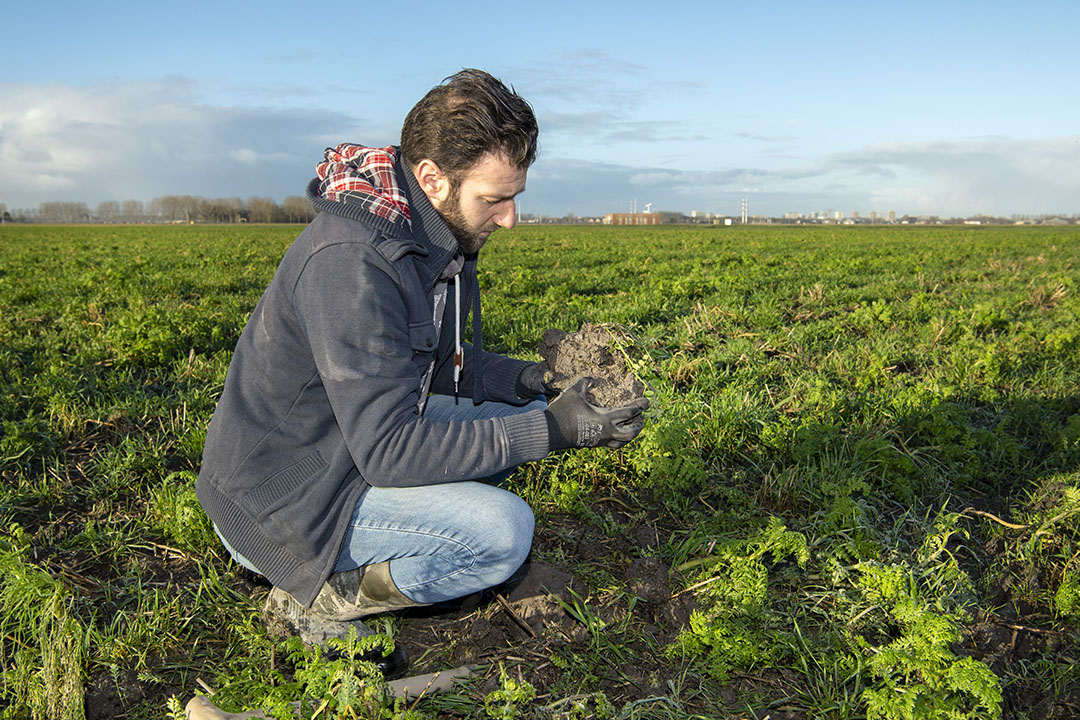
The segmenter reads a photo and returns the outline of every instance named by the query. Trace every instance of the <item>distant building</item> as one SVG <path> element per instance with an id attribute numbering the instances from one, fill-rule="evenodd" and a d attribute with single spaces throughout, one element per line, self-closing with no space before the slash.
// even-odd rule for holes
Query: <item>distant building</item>
<path id="1" fill-rule="evenodd" d="M 653 213 L 609 213 L 604 216 L 603 224 L 608 225 L 657 225 L 661 224 L 659 213 Z"/>

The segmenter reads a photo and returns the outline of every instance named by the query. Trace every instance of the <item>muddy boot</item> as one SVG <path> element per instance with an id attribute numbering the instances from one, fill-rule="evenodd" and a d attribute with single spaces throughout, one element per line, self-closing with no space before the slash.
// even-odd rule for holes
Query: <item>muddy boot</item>
<path id="1" fill-rule="evenodd" d="M 355 630 L 357 639 L 375 634 L 359 618 L 392 610 L 419 605 L 400 593 L 390 576 L 387 562 L 351 571 L 333 574 L 317 595 L 311 608 L 306 608 L 288 593 L 276 587 L 272 588 L 263 605 L 264 619 L 271 634 L 297 634 L 305 644 L 319 646 L 326 650 L 327 641 L 332 638 L 346 639 L 351 629 Z M 387 678 L 396 676 L 405 670 L 409 661 L 401 648 L 396 648 L 390 655 L 364 658 L 375 663 Z"/>
<path id="2" fill-rule="evenodd" d="M 402 608 L 415 607 L 419 605 L 400 592 L 391 578 L 388 561 L 350 571 L 332 574 L 317 595 L 310 610 L 322 617 L 333 620 L 345 621 Z"/>

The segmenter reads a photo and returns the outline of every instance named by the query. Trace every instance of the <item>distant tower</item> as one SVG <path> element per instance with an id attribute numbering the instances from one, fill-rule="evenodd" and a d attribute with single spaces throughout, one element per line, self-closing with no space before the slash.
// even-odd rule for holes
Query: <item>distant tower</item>
<path id="1" fill-rule="evenodd" d="M 746 224 L 748 221 L 748 206 L 747 199 L 743 196 L 741 203 L 741 220 L 742 224 Z"/>

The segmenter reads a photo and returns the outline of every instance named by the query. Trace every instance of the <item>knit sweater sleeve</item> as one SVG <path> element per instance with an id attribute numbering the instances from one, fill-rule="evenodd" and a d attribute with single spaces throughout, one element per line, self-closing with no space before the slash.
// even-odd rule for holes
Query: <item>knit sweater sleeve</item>
<path id="1" fill-rule="evenodd" d="M 328 401 L 347 448 L 363 478 L 374 486 L 422 485 L 488 476 L 520 463 L 541 458 L 547 453 L 547 430 L 543 412 L 535 411 L 513 417 L 473 421 L 435 422 L 420 416 L 417 407 L 422 373 L 434 353 L 432 317 L 418 317 L 408 309 L 416 304 L 415 292 L 401 278 L 398 267 L 367 243 L 343 243 L 323 248 L 310 257 L 294 287 L 294 303 Z"/>

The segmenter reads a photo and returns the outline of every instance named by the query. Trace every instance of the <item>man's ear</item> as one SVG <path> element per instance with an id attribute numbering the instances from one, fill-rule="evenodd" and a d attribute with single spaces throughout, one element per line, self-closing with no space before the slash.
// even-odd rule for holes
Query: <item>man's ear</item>
<path id="1" fill-rule="evenodd" d="M 449 197 L 451 186 L 448 177 L 433 160 L 423 159 L 412 169 L 420 187 L 436 209 Z"/>

